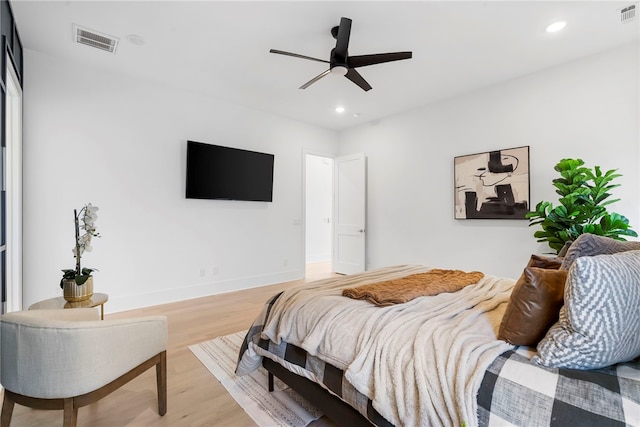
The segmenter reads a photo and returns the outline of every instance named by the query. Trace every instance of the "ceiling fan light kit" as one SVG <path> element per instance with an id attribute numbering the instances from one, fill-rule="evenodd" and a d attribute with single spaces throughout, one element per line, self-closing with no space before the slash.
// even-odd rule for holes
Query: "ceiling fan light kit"
<path id="1" fill-rule="evenodd" d="M 348 68 L 344 66 L 340 65 L 337 65 L 330 69 L 332 74 L 334 74 L 340 76 L 344 76 L 347 74 L 348 70 Z"/>
<path id="2" fill-rule="evenodd" d="M 342 17 L 340 21 L 340 25 L 332 28 L 331 33 L 336 40 L 336 45 L 331 51 L 329 61 L 289 52 L 273 49 L 270 50 L 271 53 L 295 57 L 329 64 L 329 69 L 315 77 L 301 86 L 300 89 L 305 89 L 325 76 L 329 74 L 344 76 L 365 91 L 372 89 L 370 85 L 354 68 L 361 67 L 399 60 L 410 59 L 412 56 L 412 51 L 386 53 L 352 56 L 348 56 L 348 48 L 350 36 L 352 20 L 348 18 Z"/>

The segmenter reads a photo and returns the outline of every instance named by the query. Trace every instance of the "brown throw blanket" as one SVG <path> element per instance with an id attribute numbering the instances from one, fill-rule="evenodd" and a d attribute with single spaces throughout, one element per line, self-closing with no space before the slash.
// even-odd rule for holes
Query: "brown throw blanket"
<path id="1" fill-rule="evenodd" d="M 425 273 L 414 274 L 398 279 L 370 284 L 343 290 L 343 295 L 350 298 L 367 300 L 379 306 L 385 306 L 404 303 L 421 296 L 431 296 L 446 292 L 455 292 L 466 286 L 479 282 L 483 277 L 483 273 L 475 271 L 469 273 L 459 270 L 433 269 Z"/>

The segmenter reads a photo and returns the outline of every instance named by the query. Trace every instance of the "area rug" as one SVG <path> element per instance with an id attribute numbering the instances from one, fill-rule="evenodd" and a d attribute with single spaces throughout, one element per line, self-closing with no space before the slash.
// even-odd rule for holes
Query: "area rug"
<path id="1" fill-rule="evenodd" d="M 282 426 L 303 427 L 322 416 L 318 410 L 276 378 L 274 392 L 269 392 L 267 388 L 267 371 L 261 368 L 248 375 L 238 377 L 234 373 L 239 350 L 247 331 L 242 331 L 233 334 L 216 338 L 212 340 L 190 346 L 190 350 L 219 381 L 236 401 L 260 427 Z"/>

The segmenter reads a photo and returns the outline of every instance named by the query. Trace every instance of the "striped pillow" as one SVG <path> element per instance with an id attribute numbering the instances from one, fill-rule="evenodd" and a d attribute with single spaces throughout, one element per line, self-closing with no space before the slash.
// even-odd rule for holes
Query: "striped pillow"
<path id="1" fill-rule="evenodd" d="M 592 256 L 604 254 L 611 254 L 633 250 L 640 250 L 640 241 L 624 241 L 618 240 L 608 237 L 585 233 L 581 235 L 572 243 L 567 251 L 561 266 L 560 270 L 569 270 L 571 266 L 577 258 L 584 256 Z"/>
<path id="2" fill-rule="evenodd" d="M 577 258 L 569 271 L 564 294 L 565 305 L 560 311 L 559 321 L 551 327 L 537 347 L 538 353 L 532 360 L 538 364 L 549 367 L 559 367 L 577 369 L 595 369 L 634 359 L 640 355 L 640 249 L 609 255 Z"/>

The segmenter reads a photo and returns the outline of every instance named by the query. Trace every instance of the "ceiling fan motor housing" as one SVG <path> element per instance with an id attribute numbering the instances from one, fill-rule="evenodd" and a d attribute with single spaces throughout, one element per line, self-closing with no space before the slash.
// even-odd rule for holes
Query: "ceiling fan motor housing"
<path id="1" fill-rule="evenodd" d="M 342 56 L 336 53 L 336 48 L 332 48 L 330 56 L 330 69 L 333 74 L 344 75 L 347 73 L 348 69 L 347 56 L 342 57 Z"/>

